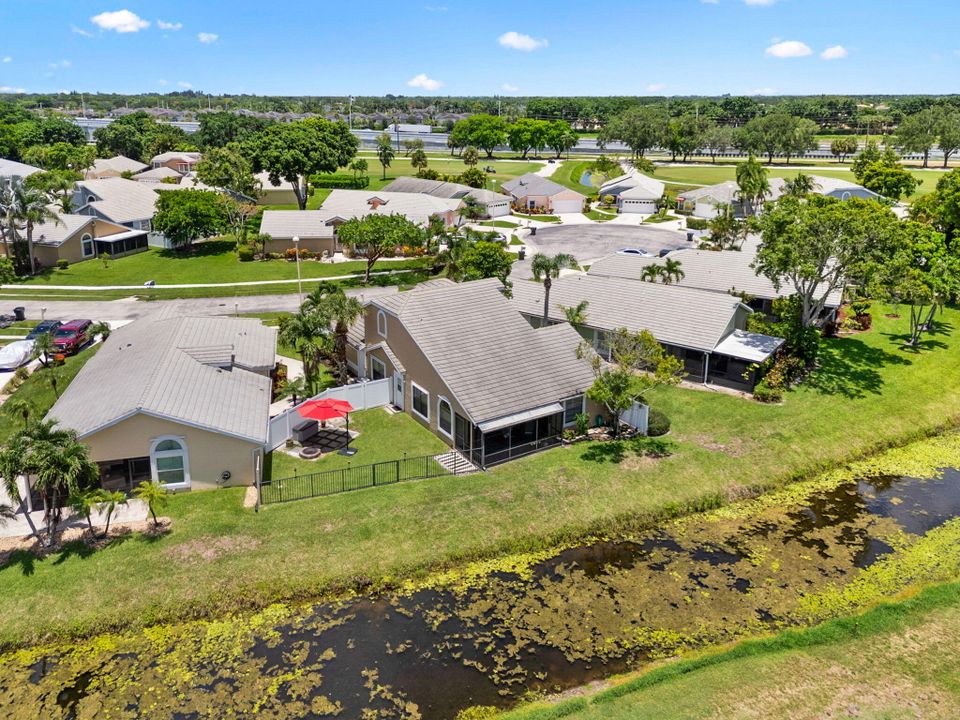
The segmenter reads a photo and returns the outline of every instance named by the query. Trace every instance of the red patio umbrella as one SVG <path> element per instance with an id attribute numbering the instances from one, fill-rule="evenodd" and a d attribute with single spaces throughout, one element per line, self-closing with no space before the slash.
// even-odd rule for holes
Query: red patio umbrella
<path id="1" fill-rule="evenodd" d="M 349 431 L 349 413 L 354 409 L 348 401 L 330 398 L 309 400 L 298 406 L 297 410 L 305 418 L 324 421 L 342 417 L 346 417 L 347 445 L 340 450 L 341 454 L 351 455 L 355 453 L 354 449 L 350 448 L 351 437 Z"/>

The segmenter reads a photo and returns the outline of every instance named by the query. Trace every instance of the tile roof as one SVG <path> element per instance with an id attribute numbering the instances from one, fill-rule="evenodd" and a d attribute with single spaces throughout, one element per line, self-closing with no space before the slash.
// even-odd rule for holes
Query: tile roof
<path id="1" fill-rule="evenodd" d="M 118 155 L 111 158 L 103 159 L 96 159 L 92 167 L 88 172 L 95 174 L 110 170 L 121 173 L 126 172 L 137 173 L 149 167 L 149 165 L 121 155 Z"/>
<path id="2" fill-rule="evenodd" d="M 78 181 L 77 187 L 82 190 L 84 196 L 91 194 L 100 198 L 83 206 L 96 210 L 98 214 L 114 222 L 123 223 L 139 220 L 148 220 L 153 218 L 158 195 L 150 185 L 123 178 L 117 177 Z"/>
<path id="3" fill-rule="evenodd" d="M 500 283 L 494 279 L 455 284 L 447 283 L 373 299 L 372 303 L 397 317 L 473 422 L 479 423 L 548 404 L 583 392 L 594 380 L 589 364 L 574 356 L 581 337 L 568 324 L 535 330 L 502 293 Z"/>
<path id="4" fill-rule="evenodd" d="M 576 192 L 549 179 L 533 173 L 529 173 L 502 184 L 502 189 L 517 197 L 533 195 L 553 196 L 561 192 Z"/>
<path id="5" fill-rule="evenodd" d="M 431 216 L 457 210 L 462 204 L 462 200 L 440 198 L 418 193 L 391 192 L 387 191 L 347 190 L 334 189 L 321 205 L 320 209 L 330 217 L 340 217 L 346 219 L 361 218 L 371 214 L 379 214 L 384 215 L 399 214 L 418 224 L 426 224 Z M 378 199 L 382 202 L 375 208 L 369 203 L 374 199 Z"/>
<path id="6" fill-rule="evenodd" d="M 624 278 L 639 281 L 645 267 L 652 264 L 662 264 L 668 259 L 679 261 L 685 276 L 675 284 L 682 287 L 725 293 L 733 292 L 745 292 L 754 297 L 769 300 L 793 294 L 791 287 L 784 286 L 778 291 L 769 279 L 756 273 L 750 266 L 754 259 L 758 245 L 751 244 L 738 251 L 683 250 L 670 253 L 666 258 L 659 258 L 613 254 L 595 261 L 588 270 L 590 275 Z M 830 295 L 828 306 L 835 307 L 840 304 L 842 293 L 838 291 Z"/>
<path id="7" fill-rule="evenodd" d="M 145 318 L 116 330 L 81 370 L 47 415 L 84 437 L 134 414 L 141 413 L 178 422 L 257 443 L 265 442 L 271 395 L 271 379 L 249 370 L 273 367 L 275 356 L 276 328 L 266 327 L 254 318 L 177 317 L 163 320 Z M 232 358 L 232 369 L 224 368 Z"/>
<path id="8" fill-rule="evenodd" d="M 565 276 L 553 281 L 550 296 L 549 318 L 553 320 L 566 321 L 560 306 L 575 306 L 585 299 L 588 303 L 585 326 L 608 330 L 625 327 L 632 331 L 648 330 L 661 342 L 701 351 L 712 351 L 734 328 L 735 317 L 742 304 L 739 299 L 725 294 L 618 278 L 579 274 Z M 542 317 L 544 295 L 543 284 L 532 281 L 515 281 L 513 288 L 514 304 L 519 311 L 529 316 Z"/>
<path id="9" fill-rule="evenodd" d="M 160 167 L 148 169 L 133 176 L 131 179 L 141 182 L 160 182 L 167 178 L 176 178 L 178 182 L 184 175 L 166 166 L 160 166 Z"/>
<path id="10" fill-rule="evenodd" d="M 48 222 L 35 225 L 33 231 L 33 238 L 35 243 L 51 246 L 58 246 L 94 222 L 96 218 L 88 215 L 66 214 L 59 214 L 60 223 Z M 97 235 L 98 239 L 117 234 L 129 232 L 128 228 L 108 221 L 100 220 L 101 226 L 107 226 L 111 233 Z"/>
<path id="11" fill-rule="evenodd" d="M 303 238 L 320 238 L 333 237 L 335 228 L 328 222 L 332 216 L 325 210 L 263 210 L 260 232 L 276 239 L 285 239 L 297 236 Z"/>
<path id="12" fill-rule="evenodd" d="M 475 188 L 458 183 L 405 176 L 398 178 L 387 185 L 382 190 L 392 192 L 421 193 L 440 198 L 452 198 L 461 199 L 468 195 L 485 204 L 504 203 L 509 203 L 511 199 L 509 196 L 500 194 L 489 190 Z"/>
<path id="13" fill-rule="evenodd" d="M 195 163 L 202 157 L 202 153 L 190 151 L 168 151 L 154 156 L 151 160 L 151 164 L 161 163 L 165 163 L 172 160 L 180 160 L 187 163 Z"/>
<path id="14" fill-rule="evenodd" d="M 11 177 L 15 176 L 26 177 L 43 170 L 41 168 L 2 158 L 0 158 L 0 177 Z"/>
<path id="15" fill-rule="evenodd" d="M 739 186 L 735 180 L 730 180 L 718 184 L 696 188 L 692 190 L 684 191 L 678 195 L 678 201 L 681 197 L 685 201 L 694 200 L 703 200 L 717 204 L 721 203 L 732 204 L 739 200 Z M 765 196 L 766 201 L 775 200 L 785 193 L 786 179 L 773 177 L 768 179 L 770 193 Z"/>
<path id="16" fill-rule="evenodd" d="M 663 195 L 665 188 L 665 183 L 638 172 L 625 174 L 610 180 L 603 184 L 599 190 L 600 197 L 606 194 L 617 194 L 621 197 L 632 199 L 659 199 Z"/>

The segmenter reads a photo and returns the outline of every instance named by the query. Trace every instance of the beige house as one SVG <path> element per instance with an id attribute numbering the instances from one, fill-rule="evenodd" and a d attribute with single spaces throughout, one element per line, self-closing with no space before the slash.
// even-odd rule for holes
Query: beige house
<path id="1" fill-rule="evenodd" d="M 131 175 L 139 173 L 149 168 L 147 164 L 131 159 L 121 155 L 117 155 L 112 158 L 94 160 L 94 165 L 85 172 L 85 179 L 96 179 L 112 177 L 121 177 L 126 173 Z"/>
<path id="2" fill-rule="evenodd" d="M 185 175 L 164 165 L 157 167 L 148 169 L 134 175 L 130 179 L 143 183 L 164 183 L 179 184 Z"/>
<path id="3" fill-rule="evenodd" d="M 457 211 L 464 205 L 461 198 L 439 198 L 421 193 L 335 189 L 325 200 L 319 208 L 331 218 L 338 218 L 343 221 L 375 214 L 387 215 L 398 214 L 419 225 L 427 225 L 431 217 L 441 217 L 448 228 L 456 226 L 461 222 Z"/>
<path id="4" fill-rule="evenodd" d="M 271 236 L 265 247 L 265 252 L 282 253 L 295 247 L 294 238 L 299 238 L 299 248 L 315 253 L 327 252 L 331 256 L 338 250 L 335 229 L 340 220 L 332 220 L 327 212 L 322 210 L 264 210 L 262 216 L 260 233 Z"/>
<path id="5" fill-rule="evenodd" d="M 271 373 L 275 364 L 276 329 L 264 326 L 256 319 L 212 317 L 178 317 L 167 319 L 144 318 L 115 331 L 81 370 L 46 416 L 76 431 L 101 469 L 101 482 L 104 488 L 129 490 L 144 480 L 155 481 L 174 491 L 254 484 L 261 475 L 272 390 Z"/>
<path id="6" fill-rule="evenodd" d="M 401 177 L 384 186 L 383 191 L 390 192 L 421 193 L 441 198 L 456 199 L 464 199 L 469 196 L 483 204 L 486 209 L 486 217 L 493 218 L 502 216 L 511 213 L 511 197 L 481 188 L 473 188 L 464 184 L 412 177 Z"/>
<path id="7" fill-rule="evenodd" d="M 588 364 L 575 356 L 580 337 L 568 324 L 535 329 L 513 307 L 496 279 L 456 284 L 444 279 L 420 285 L 410 291 L 378 297 L 367 304 L 364 318 L 350 331 L 350 359 L 365 378 L 392 380 L 392 405 L 406 412 L 480 466 L 489 466 L 559 444 L 563 428 L 574 424 L 577 413 L 596 414 L 597 408 L 586 402 L 585 393 L 595 378 Z"/>
<path id="8" fill-rule="evenodd" d="M 73 263 L 107 254 L 114 258 L 146 250 L 148 246 L 148 232 L 140 230 L 132 230 L 124 226 L 89 215 L 64 214 L 59 216 L 59 222 L 49 222 L 36 225 L 33 230 L 34 255 L 41 267 L 54 267 L 60 259 Z"/>
<path id="9" fill-rule="evenodd" d="M 522 211 L 537 209 L 556 214 L 565 213 L 577 213 L 582 212 L 586 198 L 583 194 L 567 188 L 544 177 L 532 173 L 528 173 L 516 179 L 506 182 L 502 186 L 503 191 L 509 193 L 515 206 Z"/>
<path id="10" fill-rule="evenodd" d="M 261 187 L 260 194 L 257 200 L 257 204 L 262 205 L 297 205 L 298 201 L 292 184 L 283 180 L 278 184 L 273 184 L 270 179 L 268 173 L 264 171 L 256 174 L 255 178 Z"/>
<path id="11" fill-rule="evenodd" d="M 198 152 L 171 151 L 159 154 L 153 157 L 150 164 L 152 168 L 166 167 L 182 175 L 194 170 L 196 165 L 203 155 Z"/>

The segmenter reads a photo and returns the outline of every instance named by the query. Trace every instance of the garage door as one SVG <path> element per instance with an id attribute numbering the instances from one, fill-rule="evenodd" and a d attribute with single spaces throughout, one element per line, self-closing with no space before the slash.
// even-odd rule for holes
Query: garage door
<path id="1" fill-rule="evenodd" d="M 625 213 L 655 213 L 657 209 L 655 201 L 629 200 L 623 200 L 621 210 Z"/>
<path id="2" fill-rule="evenodd" d="M 553 212 L 556 213 L 574 213 L 581 212 L 582 208 L 582 201 L 578 200 L 560 200 L 552 202 Z"/>

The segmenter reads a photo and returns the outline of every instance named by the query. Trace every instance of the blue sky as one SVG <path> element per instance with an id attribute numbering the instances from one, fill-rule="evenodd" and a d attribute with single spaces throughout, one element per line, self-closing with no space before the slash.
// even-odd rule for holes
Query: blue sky
<path id="1" fill-rule="evenodd" d="M 633 0 L 628 2 L 427 0 L 282 2 L 206 0 L 127 1 L 0 0 L 0 91 L 54 92 L 60 90 L 128 92 L 168 91 L 190 88 L 215 94 L 245 92 L 262 94 L 613 95 L 888 93 L 960 93 L 960 34 L 942 30 L 959 26 L 960 4 L 947 0 L 851 0 Z"/>

